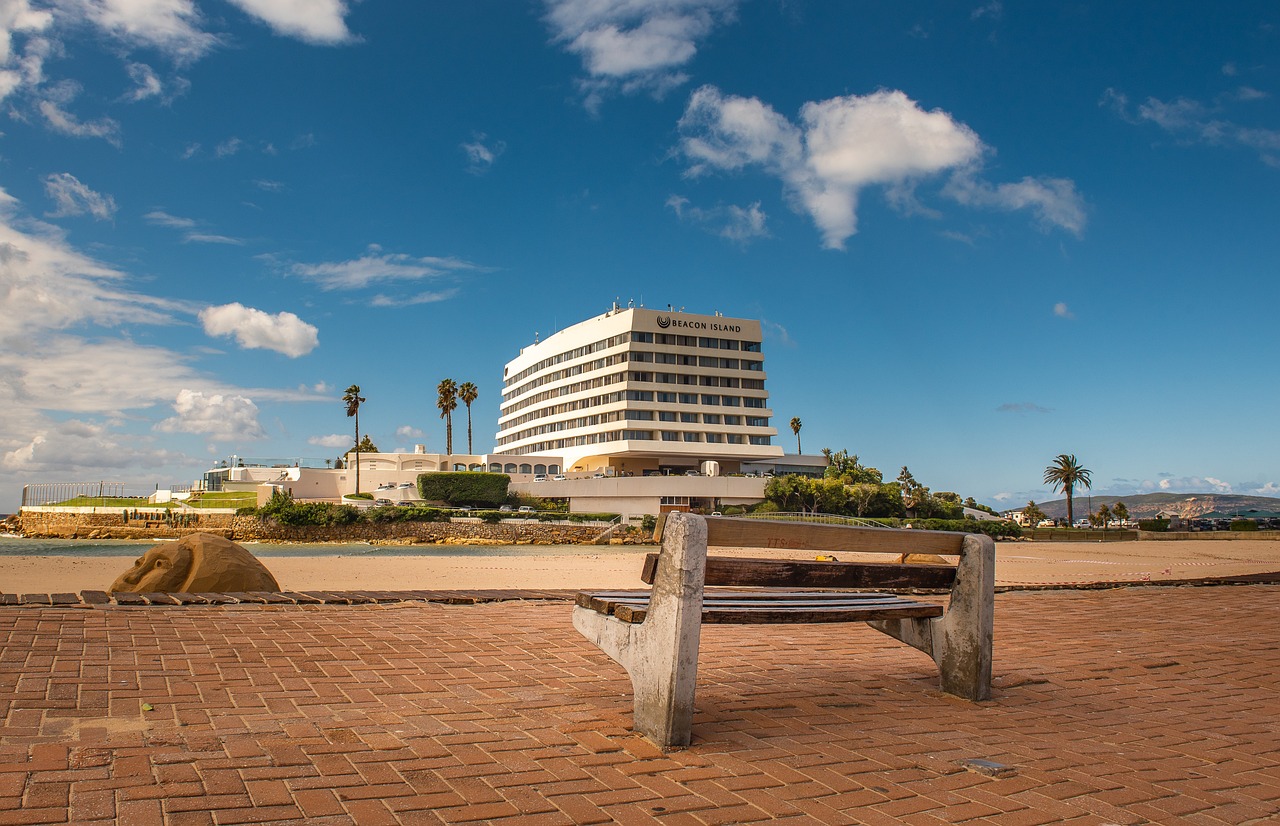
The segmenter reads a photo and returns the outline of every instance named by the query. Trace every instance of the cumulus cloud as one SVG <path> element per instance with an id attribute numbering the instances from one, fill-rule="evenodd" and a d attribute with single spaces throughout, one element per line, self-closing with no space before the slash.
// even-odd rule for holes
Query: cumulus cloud
<path id="1" fill-rule="evenodd" d="M 411 439 L 422 438 L 425 434 L 421 429 L 408 425 L 402 425 L 396 429 L 395 433 L 398 438 Z"/>
<path id="2" fill-rule="evenodd" d="M 505 151 L 506 145 L 501 141 L 489 141 L 485 134 L 481 133 L 475 135 L 473 140 L 460 145 L 469 160 L 467 171 L 476 175 L 484 174 L 491 168 L 499 156 Z"/>
<path id="3" fill-rule="evenodd" d="M 1194 493 L 1212 493 L 1227 494 L 1234 493 L 1234 488 L 1231 484 L 1210 476 L 1190 476 L 1176 477 L 1166 474 L 1160 474 L 1164 477 L 1155 483 L 1149 480 L 1144 480 L 1139 487 L 1143 490 L 1157 490 L 1167 492 Z"/>
<path id="4" fill-rule="evenodd" d="M 718 24 L 732 20 L 738 0 L 547 0 L 546 20 L 553 32 L 553 40 L 581 59 L 588 77 L 579 83 L 589 109 L 597 109 L 606 94 L 617 91 L 624 93 L 646 91 L 658 96 L 687 81 L 687 75 L 678 70 L 693 59 L 697 51 L 697 43 L 708 36 Z"/>
<path id="5" fill-rule="evenodd" d="M 43 63 L 51 47 L 50 41 L 39 34 L 49 28 L 54 21 L 51 11 L 32 9 L 28 0 L 6 0 L 0 7 L 0 101 L 20 88 L 33 86 L 39 83 L 43 76 Z M 20 54 L 15 45 L 15 36 L 20 36 L 25 42 Z"/>
<path id="6" fill-rule="evenodd" d="M 115 120 L 106 116 L 90 121 L 83 121 L 62 107 L 79 94 L 79 85 L 72 83 L 64 83 L 51 90 L 52 94 L 39 102 L 37 107 L 48 127 L 54 131 L 71 137 L 90 138 L 100 138 L 117 147 L 122 145 L 120 124 Z"/>
<path id="7" fill-rule="evenodd" d="M 266 438 L 266 433 L 258 421 L 258 407 L 246 396 L 217 393 L 207 395 L 203 392 L 184 388 L 178 394 L 173 404 L 175 416 L 162 420 L 155 425 L 155 429 L 162 432 L 200 434 L 217 440 L 252 440 Z"/>
<path id="8" fill-rule="evenodd" d="M 1042 406 L 1031 402 L 1019 402 L 1015 403 L 1005 403 L 1000 405 L 996 408 L 997 412 L 1016 413 L 1037 413 L 1041 414 L 1051 412 L 1051 409 Z"/>
<path id="9" fill-rule="evenodd" d="M 310 353 L 318 344 L 318 332 L 316 327 L 303 321 L 295 313 L 281 312 L 274 315 L 236 303 L 225 305 L 208 307 L 199 312 L 199 318 L 206 333 L 211 336 L 233 336 L 241 347 L 248 349 L 269 349 L 294 358 Z"/>
<path id="10" fill-rule="evenodd" d="M 712 86 L 703 86 L 692 94 L 679 124 L 680 150 L 689 163 L 687 174 L 693 178 L 714 171 L 734 171 L 755 165 L 781 180 L 791 204 L 815 221 L 828 248 L 842 249 L 846 240 L 857 232 L 857 208 L 860 191 L 873 186 L 885 187 L 899 206 L 922 212 L 914 193 L 919 181 L 949 171 L 954 174 L 943 194 L 964 205 L 1012 210 L 1031 209 L 1043 223 L 1078 232 L 1084 223 L 1078 196 L 1071 181 L 1028 178 L 1017 184 L 990 185 L 976 178 L 986 149 L 975 132 L 941 110 L 926 111 L 900 91 L 880 91 L 865 96 L 851 95 L 803 105 L 798 126 L 756 98 L 728 97 Z"/>
<path id="11" fill-rule="evenodd" d="M 319 45 L 332 45 L 350 42 L 352 36 L 346 25 L 347 4 L 341 0 L 291 0 L 284 2 L 277 0 L 229 0 L 235 5 L 251 16 L 266 24 L 278 35 L 294 37 L 309 43 Z"/>
<path id="12" fill-rule="evenodd" d="M 10 449 L 0 451 L 0 468 L 26 475 L 52 471 L 59 473 L 61 477 L 86 471 L 128 470 L 151 469 L 182 462 L 187 458 L 183 454 L 149 445 L 144 441 L 133 441 L 102 423 L 74 419 L 61 422 L 44 422 L 38 430 Z"/>
<path id="13" fill-rule="evenodd" d="M 202 18 L 193 0 L 63 0 L 62 5 L 65 10 L 89 22 L 126 45 L 155 48 L 180 61 L 198 58 L 217 45 L 217 37 L 202 30 Z"/>
<path id="14" fill-rule="evenodd" d="M 1264 99 L 1267 95 L 1249 87 L 1242 87 L 1233 93 L 1221 96 L 1213 105 L 1183 97 L 1167 101 L 1152 97 L 1133 107 L 1126 94 L 1112 88 L 1105 90 L 1099 104 L 1110 108 L 1125 121 L 1132 124 L 1153 124 L 1185 145 L 1203 144 L 1212 146 L 1241 147 L 1256 151 L 1263 162 L 1270 166 L 1280 167 L 1280 130 L 1246 125 L 1226 115 L 1232 103 L 1249 103 Z"/>
<path id="15" fill-rule="evenodd" d="M 324 290 L 347 290 L 364 288 L 376 283 L 422 280 L 482 269 L 473 263 L 450 257 L 415 257 L 404 254 L 383 253 L 375 245 L 363 257 L 342 261 L 311 264 L 295 263 L 290 268 L 290 273 L 315 282 Z"/>
<path id="16" fill-rule="evenodd" d="M 766 226 L 767 216 L 758 201 L 744 207 L 733 205 L 721 205 L 706 209 L 690 205 L 688 199 L 680 196 L 671 195 L 665 203 L 682 219 L 700 226 L 712 233 L 739 243 L 744 243 L 758 237 L 768 237 L 768 232 Z"/>
<path id="17" fill-rule="evenodd" d="M 340 449 L 348 447 L 354 443 L 353 437 L 349 434 L 330 434 L 321 436 L 312 436 L 307 439 L 308 444 L 315 446 L 333 449 Z"/>
<path id="18" fill-rule="evenodd" d="M 54 212 L 46 213 L 49 217 L 61 217 L 82 215 L 87 213 L 96 219 L 103 220 L 111 218 L 116 210 L 115 200 L 109 195 L 103 195 L 94 191 L 69 173 L 57 173 L 49 175 L 45 178 L 45 189 L 48 196 L 54 201 L 57 208 Z"/>

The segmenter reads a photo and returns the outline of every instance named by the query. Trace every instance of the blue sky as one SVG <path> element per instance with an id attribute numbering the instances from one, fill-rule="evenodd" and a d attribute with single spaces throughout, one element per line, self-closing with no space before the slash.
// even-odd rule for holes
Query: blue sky
<path id="1" fill-rule="evenodd" d="M 503 364 L 526 343 L 607 309 L 613 300 L 764 319 L 770 395 L 781 444 L 795 450 L 786 422 L 799 415 L 805 451 L 847 448 L 892 478 L 905 463 L 922 483 L 1002 507 L 1054 498 L 1039 482 L 1054 455 L 1073 452 L 1093 473 L 1095 495 L 1156 490 L 1280 494 L 1274 419 L 1280 396 L 1272 371 L 1280 290 L 1280 9 L 1273 3 L 839 3 L 714 0 L 398 3 L 327 0 L 0 0 L 0 511 L 15 509 L 23 482 L 119 479 L 139 488 L 189 480 L 223 456 L 334 457 L 351 444 L 340 392 L 356 382 L 367 397 L 360 423 L 382 449 L 445 445 L 433 387 L 444 377 L 476 382 L 475 450 L 492 448 Z M 465 416 L 457 416 L 454 448 L 465 449 Z"/>

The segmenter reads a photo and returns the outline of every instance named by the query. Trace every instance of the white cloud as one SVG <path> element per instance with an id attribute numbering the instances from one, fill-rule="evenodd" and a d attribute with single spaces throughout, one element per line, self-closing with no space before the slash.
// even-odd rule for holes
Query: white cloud
<path id="1" fill-rule="evenodd" d="M 450 288 L 444 290 L 423 292 L 412 296 L 404 297 L 394 297 L 381 294 L 374 296 L 369 302 L 372 307 L 397 307 L 414 306 L 429 303 L 434 303 L 451 299 L 460 292 L 460 288 Z"/>
<path id="2" fill-rule="evenodd" d="M 1073 313 L 1065 302 L 1057 302 L 1053 307 L 1053 314 L 1057 317 L 1067 319 L 1074 319 L 1075 317 L 1074 313 Z"/>
<path id="3" fill-rule="evenodd" d="M 127 99 L 134 102 L 160 96 L 163 92 L 163 84 L 150 66 L 139 63 L 129 63 L 126 68 L 129 75 L 135 86 L 127 95 Z"/>
<path id="4" fill-rule="evenodd" d="M 93 121 L 84 122 L 62 108 L 58 100 L 47 99 L 39 102 L 38 107 L 47 124 L 53 131 L 73 137 L 100 138 L 117 147 L 122 145 L 120 124 L 113 119 L 105 116 Z"/>
<path id="5" fill-rule="evenodd" d="M 241 346 L 247 349 L 269 349 L 294 358 L 310 353 L 318 344 L 318 332 L 316 327 L 303 321 L 295 313 L 281 312 L 274 315 L 236 303 L 207 307 L 198 314 L 206 334 L 213 336 L 233 336 Z"/>
<path id="6" fill-rule="evenodd" d="M 790 335 L 788 330 L 782 324 L 762 319 L 761 322 L 762 331 L 765 337 L 770 339 L 785 347 L 793 347 L 797 346 L 795 341 Z"/>
<path id="7" fill-rule="evenodd" d="M 21 88 L 37 86 L 43 78 L 43 62 L 53 46 L 48 39 L 38 34 L 49 28 L 53 22 L 53 15 L 49 11 L 32 9 L 28 0 L 5 0 L 0 6 L 0 101 Z M 14 43 L 14 35 L 21 35 L 26 41 L 22 54 L 18 55 Z"/>
<path id="8" fill-rule="evenodd" d="M 87 21 L 129 46 L 153 47 L 178 60 L 190 60 L 200 57 L 216 45 L 219 39 L 201 29 L 202 18 L 193 0 L 61 0 L 61 11 Z"/>
<path id="9" fill-rule="evenodd" d="M 382 254 L 379 248 L 371 247 L 369 253 L 360 258 L 344 261 L 313 264 L 293 264 L 290 269 L 292 273 L 317 283 L 325 290 L 350 289 L 361 289 L 375 283 L 419 280 L 438 277 L 462 271 L 479 270 L 478 265 L 456 258 L 424 257 L 414 257 L 404 254 Z"/>
<path id="10" fill-rule="evenodd" d="M 997 412 L 1020 413 L 1049 413 L 1051 410 L 1035 403 L 1027 402 L 1020 402 L 1016 403 L 1005 403 L 1000 405 L 996 408 Z"/>
<path id="11" fill-rule="evenodd" d="M 189 229 L 196 226 L 196 221 L 192 219 L 172 215 L 162 210 L 155 210 L 144 215 L 144 219 L 149 223 L 156 225 L 179 229 Z"/>
<path id="12" fill-rule="evenodd" d="M 103 195 L 92 190 L 69 173 L 57 173 L 46 176 L 45 183 L 46 194 L 55 202 L 57 209 L 51 213 L 46 213 L 50 217 L 78 216 L 87 213 L 99 220 L 111 219 L 116 210 L 115 200 L 109 195 Z"/>
<path id="13" fill-rule="evenodd" d="M 1127 95 L 1112 88 L 1106 89 L 1099 104 L 1109 107 L 1130 124 L 1152 123 L 1182 143 L 1218 146 L 1238 146 L 1256 151 L 1263 162 L 1271 166 L 1280 166 L 1280 130 L 1249 126 L 1223 116 L 1228 103 L 1250 103 L 1267 98 L 1266 94 L 1249 87 L 1241 87 L 1233 94 L 1221 97 L 1212 107 L 1196 100 L 1182 97 L 1167 102 L 1151 96 L 1132 109 Z"/>
<path id="14" fill-rule="evenodd" d="M 713 208 L 705 209 L 689 205 L 688 199 L 673 194 L 665 202 L 680 218 L 701 226 L 709 232 L 739 243 L 744 243 L 756 237 L 767 237 L 769 233 L 766 227 L 767 216 L 758 201 L 744 207 L 733 205 L 719 205 Z"/>
<path id="15" fill-rule="evenodd" d="M 486 142 L 488 140 L 485 134 L 481 133 L 476 135 L 472 141 L 461 145 L 468 158 L 468 172 L 478 175 L 483 174 L 488 171 L 505 150 L 506 146 L 504 142 L 500 141 Z"/>
<path id="16" fill-rule="evenodd" d="M 697 52 L 697 43 L 708 36 L 717 24 L 733 19 L 738 0 L 546 0 L 548 22 L 555 41 L 580 58 L 589 77 L 580 83 L 588 108 L 596 109 L 605 94 L 615 91 L 626 93 L 647 91 L 659 96 L 686 81 L 688 76 L 677 70 L 691 61 Z"/>
<path id="17" fill-rule="evenodd" d="M 972 20 L 978 20 L 984 17 L 988 17 L 994 20 L 999 20 L 1003 12 L 1003 6 L 1000 0 L 992 0 L 992 1 L 971 11 L 970 16 Z"/>
<path id="18" fill-rule="evenodd" d="M 407 425 L 402 425 L 396 429 L 395 433 L 398 438 L 411 439 L 422 438 L 425 434 L 421 429 Z"/>
<path id="19" fill-rule="evenodd" d="M 154 428 L 160 432 L 201 434 L 216 440 L 248 440 L 265 438 L 266 434 L 258 421 L 258 407 L 246 396 L 217 393 L 209 394 L 184 388 L 178 394 L 173 404 L 176 416 L 162 420 Z"/>
<path id="20" fill-rule="evenodd" d="M 11 449 L 0 451 L 0 469 L 24 473 L 24 480 L 28 474 L 56 471 L 62 479 L 85 471 L 149 469 L 182 462 L 186 459 L 182 454 L 148 445 L 146 441 L 116 432 L 104 424 L 73 419 L 62 422 L 41 422 L 41 428 Z"/>
<path id="21" fill-rule="evenodd" d="M 1249 491 L 1250 493 L 1261 496 L 1280 496 L 1280 486 L 1273 482 L 1268 482 Z"/>
<path id="22" fill-rule="evenodd" d="M 995 186 L 978 181 L 976 175 L 986 149 L 975 132 L 941 110 L 926 111 L 900 91 L 881 91 L 863 96 L 851 95 L 803 105 L 799 127 L 756 98 L 726 96 L 713 86 L 704 86 L 693 93 L 679 123 L 681 151 L 690 163 L 688 174 L 694 178 L 713 170 L 737 170 L 754 165 L 779 178 L 795 208 L 807 213 L 822 232 L 826 248 L 842 249 L 847 238 L 856 233 L 859 192 L 870 186 L 886 187 L 900 207 L 928 213 L 916 200 L 914 188 L 921 180 L 949 170 L 956 174 L 942 193 L 964 205 L 1033 210 L 1043 222 L 1078 232 L 1084 223 L 1079 201 L 1071 181 L 1024 179 L 1021 183 Z"/>
<path id="23" fill-rule="evenodd" d="M 232 156 L 238 153 L 244 146 L 244 141 L 234 136 L 224 141 L 216 146 L 214 151 L 215 157 L 220 158 Z"/>
<path id="24" fill-rule="evenodd" d="M 322 436 L 312 436 L 307 439 L 308 444 L 315 446 L 333 449 L 340 449 L 348 447 L 354 444 L 353 436 L 349 434 L 330 434 Z"/>
<path id="25" fill-rule="evenodd" d="M 183 238 L 184 242 L 197 243 L 204 243 L 228 245 L 245 245 L 245 240 L 223 235 L 205 233 L 189 232 Z"/>
<path id="26" fill-rule="evenodd" d="M 348 42 L 353 38 L 346 25 L 347 4 L 340 0 L 244 0 L 229 0 L 251 16 L 267 24 L 276 34 L 296 38 L 312 44 L 330 45 Z"/>
<path id="27" fill-rule="evenodd" d="M 1155 490 L 1185 493 L 1209 493 L 1230 494 L 1234 492 L 1232 485 L 1214 477 L 1206 476 L 1196 476 L 1174 477 L 1161 474 L 1167 476 L 1156 483 L 1146 479 L 1138 487 L 1143 490 Z"/>

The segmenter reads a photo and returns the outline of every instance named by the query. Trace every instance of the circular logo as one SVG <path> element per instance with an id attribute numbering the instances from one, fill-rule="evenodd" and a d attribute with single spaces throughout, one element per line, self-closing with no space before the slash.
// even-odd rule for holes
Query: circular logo
<path id="1" fill-rule="evenodd" d="M 669 316 L 657 316 L 657 324 L 660 328 L 665 329 L 669 328 L 671 324 L 671 320 Z"/>

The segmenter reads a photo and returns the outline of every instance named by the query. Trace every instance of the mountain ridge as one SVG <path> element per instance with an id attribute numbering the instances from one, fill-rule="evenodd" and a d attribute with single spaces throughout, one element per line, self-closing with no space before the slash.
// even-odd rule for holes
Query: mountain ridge
<path id="1" fill-rule="evenodd" d="M 1280 498 L 1240 494 L 1196 493 L 1171 493 L 1163 492 L 1117 496 L 1092 494 L 1086 492 L 1074 494 L 1074 515 L 1078 519 L 1088 516 L 1091 498 L 1094 510 L 1104 504 L 1111 508 L 1118 502 L 1123 502 L 1128 510 L 1131 518 L 1153 518 L 1157 512 L 1176 512 L 1183 518 L 1194 518 L 1210 512 L 1231 513 L 1257 510 L 1271 513 L 1280 512 Z M 1067 517 L 1067 502 L 1063 499 L 1036 503 L 1049 519 L 1061 519 Z"/>

